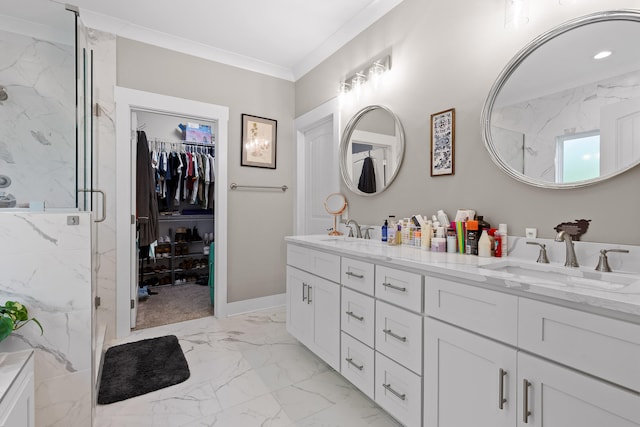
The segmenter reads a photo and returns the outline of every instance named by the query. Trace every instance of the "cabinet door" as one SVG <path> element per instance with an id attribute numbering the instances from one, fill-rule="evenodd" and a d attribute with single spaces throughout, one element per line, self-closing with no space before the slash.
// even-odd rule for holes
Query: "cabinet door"
<path id="1" fill-rule="evenodd" d="M 313 346 L 312 350 L 338 372 L 340 368 L 340 287 L 338 284 L 316 277 L 315 276 L 307 291 L 307 299 L 313 307 Z"/>
<path id="2" fill-rule="evenodd" d="M 640 395 L 634 393 L 594 378 L 530 355 L 518 353 L 518 386 L 519 390 L 518 427 L 532 426 L 557 427 L 623 427 L 640 426 Z"/>
<path id="3" fill-rule="evenodd" d="M 312 335 L 313 307 L 308 300 L 308 288 L 313 277 L 307 273 L 287 265 L 286 293 L 287 311 L 287 319 L 286 326 L 288 332 L 308 347 L 312 341 Z"/>
<path id="4" fill-rule="evenodd" d="M 430 318 L 425 318 L 425 333 L 424 426 L 435 427 L 457 427 L 466 426 L 499 427 L 514 426 L 516 422 L 517 403 L 516 396 L 516 350 L 510 347 Z"/>

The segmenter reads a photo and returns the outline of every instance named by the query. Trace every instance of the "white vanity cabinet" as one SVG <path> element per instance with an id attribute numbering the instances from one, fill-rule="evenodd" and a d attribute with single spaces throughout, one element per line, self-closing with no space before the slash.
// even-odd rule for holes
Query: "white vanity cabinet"
<path id="1" fill-rule="evenodd" d="M 455 427 L 463 425 L 493 426 L 614 427 L 640 426 L 640 394 L 636 382 L 639 366 L 640 325 L 634 324 L 541 302 L 454 282 L 435 281 L 436 285 L 431 287 L 427 276 L 427 298 L 441 294 L 447 301 L 444 309 L 433 301 L 427 301 L 425 334 L 424 427 Z M 513 324 L 518 332 L 514 335 L 512 326 L 487 328 L 487 322 L 494 322 L 496 317 Z M 501 306 L 493 319 L 470 321 L 478 313 L 489 313 Z"/>
<path id="2" fill-rule="evenodd" d="M 288 261 L 286 277 L 287 297 L 287 316 L 286 325 L 288 332 L 295 337 L 337 371 L 340 369 L 340 285 L 321 276 L 332 278 L 339 280 L 340 274 L 340 257 L 314 250 L 288 245 L 288 255 L 294 254 Z M 301 268 L 312 270 L 306 271 Z"/>
<path id="3" fill-rule="evenodd" d="M 0 427 L 35 427 L 35 421 L 34 359 L 32 350 L 23 352 L 11 353 L 7 355 L 0 369 L 0 379 L 2 385 L 6 387 L 0 401 Z"/>

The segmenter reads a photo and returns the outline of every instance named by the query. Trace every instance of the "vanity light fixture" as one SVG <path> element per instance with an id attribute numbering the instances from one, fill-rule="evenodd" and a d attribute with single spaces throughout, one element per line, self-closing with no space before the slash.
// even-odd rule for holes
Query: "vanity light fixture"
<path id="1" fill-rule="evenodd" d="M 612 53 L 613 52 L 604 50 L 604 51 L 599 52 L 593 56 L 593 59 L 598 60 L 606 58 L 612 55 Z"/>
<path id="2" fill-rule="evenodd" d="M 505 0 L 505 29 L 516 29 L 529 22 L 529 0 Z"/>
<path id="3" fill-rule="evenodd" d="M 387 71 L 391 68 L 390 66 L 391 62 L 390 55 L 386 55 L 373 61 L 348 77 L 339 83 L 339 94 L 344 95 L 352 91 L 357 91 L 369 81 L 375 82 Z"/>

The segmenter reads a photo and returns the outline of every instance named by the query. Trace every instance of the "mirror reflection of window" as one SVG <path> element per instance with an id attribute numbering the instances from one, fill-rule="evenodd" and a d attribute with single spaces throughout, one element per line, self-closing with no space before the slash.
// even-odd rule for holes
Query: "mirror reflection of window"
<path id="1" fill-rule="evenodd" d="M 592 179 L 600 176 L 600 135 L 598 131 L 558 136 L 557 141 L 556 182 L 558 183 L 573 182 Z"/>

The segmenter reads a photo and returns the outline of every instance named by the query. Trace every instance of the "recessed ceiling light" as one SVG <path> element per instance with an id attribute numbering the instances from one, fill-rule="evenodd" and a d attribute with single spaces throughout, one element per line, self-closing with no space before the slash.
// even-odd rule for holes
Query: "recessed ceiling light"
<path id="1" fill-rule="evenodd" d="M 613 53 L 610 51 L 602 51 L 593 56 L 593 59 L 599 60 L 597 59 L 603 59 L 608 57 Z"/>

